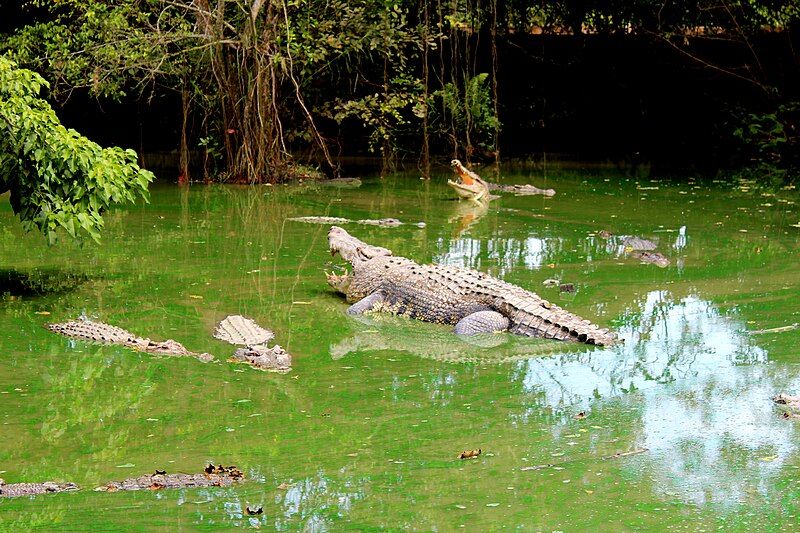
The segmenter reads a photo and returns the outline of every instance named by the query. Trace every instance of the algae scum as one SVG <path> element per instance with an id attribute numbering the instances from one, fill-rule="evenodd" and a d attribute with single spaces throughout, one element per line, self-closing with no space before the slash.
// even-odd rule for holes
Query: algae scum
<path id="1" fill-rule="evenodd" d="M 799 197 L 792 189 L 769 192 L 710 183 L 636 181 L 613 174 L 572 172 L 545 179 L 539 174 L 508 174 L 504 181 L 556 188 L 555 198 L 503 196 L 486 207 L 453 201 L 443 175 L 428 184 L 408 175 L 368 180 L 353 190 L 314 186 L 153 188 L 151 204 L 109 213 L 102 245 L 46 247 L 38 235 L 23 235 L 6 202 L 0 203 L 0 476 L 8 482 L 71 481 L 83 487 L 79 492 L 0 500 L 0 528 L 23 530 L 227 529 L 235 527 L 317 531 L 351 529 L 480 530 L 507 528 L 530 530 L 794 530 L 799 526 L 800 426 L 769 400 L 777 392 L 800 393 L 800 329 L 768 330 L 798 323 Z M 327 227 L 286 219 L 326 215 L 354 220 L 393 218 L 408 223 L 397 227 L 345 226 L 354 236 L 415 260 L 476 268 L 535 291 L 558 305 L 619 333 L 625 343 L 606 349 L 497 335 L 461 341 L 446 327 L 384 316 L 347 317 L 345 303 L 326 286 L 324 271 L 335 269 L 327 249 Z M 97 345 L 56 336 L 43 326 L 84 314 L 158 340 L 174 338 L 194 352 L 211 352 L 220 362 L 206 364 L 191 358 L 160 358 L 121 347 Z M 293 371 L 281 376 L 226 363 L 233 347 L 212 337 L 215 324 L 232 313 L 251 317 L 275 332 L 275 340 L 293 356 Z M 106 493 L 90 490 L 109 481 L 154 473 L 196 472 L 209 462 L 239 465 L 246 481 L 229 487 Z M 641 263 L 618 239 L 600 237 L 598 230 L 655 240 L 670 266 Z M 542 285 L 548 278 L 573 285 L 574 293 Z M 479 449 L 481 455 L 461 460 L 460 453 Z"/>

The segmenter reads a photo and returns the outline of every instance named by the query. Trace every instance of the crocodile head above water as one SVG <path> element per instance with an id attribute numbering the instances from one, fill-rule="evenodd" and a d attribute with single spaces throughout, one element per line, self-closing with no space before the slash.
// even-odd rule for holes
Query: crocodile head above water
<path id="1" fill-rule="evenodd" d="M 370 245 L 354 237 L 341 227 L 332 226 L 328 235 L 330 253 L 334 256 L 338 254 L 355 269 L 374 258 L 381 256 L 392 256 L 392 251 L 385 248 Z M 345 270 L 343 274 L 326 273 L 328 284 L 337 291 L 346 294 L 353 276 Z"/>
<path id="2" fill-rule="evenodd" d="M 451 161 L 451 165 L 454 171 L 459 178 L 459 181 L 448 180 L 448 185 L 455 190 L 459 197 L 475 201 L 480 201 L 489 197 L 489 189 L 488 184 L 475 173 L 466 168 L 459 160 L 455 159 Z"/>

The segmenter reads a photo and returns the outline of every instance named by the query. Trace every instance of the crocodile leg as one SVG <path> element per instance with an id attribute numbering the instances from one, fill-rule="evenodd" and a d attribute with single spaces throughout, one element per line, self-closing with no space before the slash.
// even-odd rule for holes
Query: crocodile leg
<path id="1" fill-rule="evenodd" d="M 347 314 L 352 315 L 362 314 L 372 310 L 376 307 L 384 302 L 384 295 L 382 291 L 377 291 L 352 304 L 347 310 Z"/>
<path id="2" fill-rule="evenodd" d="M 473 335 L 481 333 L 490 333 L 507 330 L 509 326 L 509 319 L 500 313 L 493 311 L 484 310 L 472 313 L 464 317 L 455 325 L 455 333 L 459 335 Z"/>

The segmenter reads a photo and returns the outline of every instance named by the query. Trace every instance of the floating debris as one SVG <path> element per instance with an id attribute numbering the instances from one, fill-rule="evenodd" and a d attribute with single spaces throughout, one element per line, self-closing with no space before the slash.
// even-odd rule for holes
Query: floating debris
<path id="1" fill-rule="evenodd" d="M 750 334 L 764 334 L 785 332 L 794 330 L 800 328 L 800 323 L 795 323 L 785 326 L 765 329 L 755 330 L 751 331 Z"/>
<path id="2" fill-rule="evenodd" d="M 586 412 L 583 411 L 578 413 L 573 417 L 578 420 L 582 420 L 586 418 L 587 416 Z"/>
<path id="3" fill-rule="evenodd" d="M 552 278 L 550 278 L 545 280 L 541 283 L 546 287 L 554 287 L 559 285 L 560 284 L 560 280 Z"/>
<path id="4" fill-rule="evenodd" d="M 245 506 L 245 511 L 247 515 L 259 515 L 263 513 L 263 507 L 261 506 L 251 509 L 249 506 Z"/>
<path id="5" fill-rule="evenodd" d="M 800 396 L 794 396 L 781 393 L 772 398 L 772 399 L 776 404 L 788 407 L 789 409 L 800 410 Z M 787 419 L 795 419 L 800 418 L 800 414 L 793 411 L 787 411 L 782 413 L 782 418 Z"/>
<path id="6" fill-rule="evenodd" d="M 457 457 L 460 459 L 476 458 L 481 455 L 482 451 L 482 449 L 478 448 L 480 449 L 468 450 L 464 451 Z"/>
<path id="7" fill-rule="evenodd" d="M 553 464 L 542 464 L 538 465 L 521 467 L 519 471 L 532 471 L 541 470 L 553 467 L 556 466 Z"/>
<path id="8" fill-rule="evenodd" d="M 573 293 L 575 292 L 575 288 L 574 284 L 570 283 L 565 283 L 567 284 L 561 284 L 559 287 L 560 292 Z"/>
<path id="9" fill-rule="evenodd" d="M 618 452 L 614 454 L 607 456 L 603 457 L 604 460 L 615 459 L 625 457 L 632 456 L 644 453 L 650 450 L 647 448 L 640 448 L 631 451 L 623 452 Z"/>

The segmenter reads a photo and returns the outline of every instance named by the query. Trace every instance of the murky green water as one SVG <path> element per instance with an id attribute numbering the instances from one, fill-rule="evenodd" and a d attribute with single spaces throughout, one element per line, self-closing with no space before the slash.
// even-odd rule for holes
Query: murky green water
<path id="1" fill-rule="evenodd" d="M 0 203 L 0 451 L 0 476 L 9 481 L 73 480 L 87 491 L 0 501 L 0 529 L 116 530 L 261 528 L 283 530 L 467 529 L 576 530 L 796 530 L 800 525 L 800 424 L 782 418 L 769 397 L 778 392 L 800 393 L 800 330 L 769 334 L 748 332 L 800 322 L 798 276 L 800 199 L 794 190 L 772 195 L 714 184 L 635 182 L 612 172 L 554 174 L 519 172 L 505 179 L 557 188 L 555 198 L 502 196 L 484 214 L 452 200 L 441 175 L 430 184 L 409 176 L 367 180 L 360 189 L 291 186 L 255 188 L 154 186 L 151 204 L 109 213 L 103 245 L 46 247 L 39 235 L 23 235 L 5 200 Z M 348 225 L 354 235 L 420 261 L 475 267 L 531 289 L 570 310 L 619 331 L 625 345 L 602 349 L 501 336 L 478 345 L 457 340 L 446 327 L 387 317 L 356 319 L 345 315 L 346 304 L 327 289 L 322 271 L 329 266 L 325 227 L 285 220 L 306 214 L 363 218 L 394 217 L 428 226 L 388 229 Z M 223 362 L 233 348 L 210 337 L 215 323 L 228 314 L 246 314 L 276 332 L 276 340 L 294 355 L 294 370 L 288 375 L 267 374 L 225 362 L 206 364 L 187 358 L 157 358 L 112 346 L 99 346 L 57 337 L 42 325 L 85 313 L 154 339 L 175 338 L 192 350 L 213 352 Z M 104 494 L 90 489 L 104 482 L 154 471 L 196 471 L 209 461 L 240 465 L 249 480 L 236 488 Z M 663 269 L 627 258 L 621 246 L 593 235 L 599 229 L 654 238 L 673 264 Z M 574 295 L 541 286 L 548 277 L 575 284 Z M 482 447 L 479 459 L 460 461 L 458 452 Z M 244 505 L 263 505 L 263 516 L 243 516 Z M 644 448 L 648 452 L 611 459 L 605 456 Z"/>

